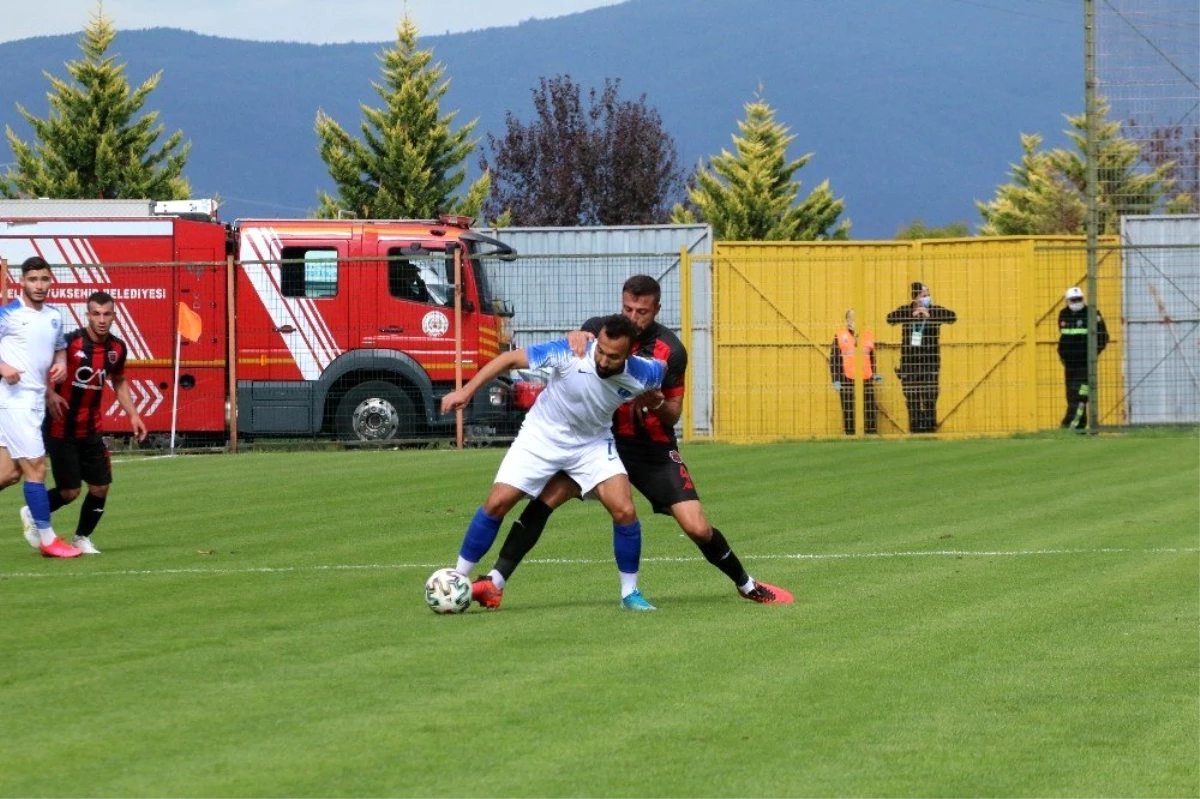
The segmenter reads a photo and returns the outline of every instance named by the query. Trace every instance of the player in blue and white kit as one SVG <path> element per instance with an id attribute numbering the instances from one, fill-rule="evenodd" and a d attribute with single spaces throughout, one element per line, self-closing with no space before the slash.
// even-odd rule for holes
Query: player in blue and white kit
<path id="1" fill-rule="evenodd" d="M 81 554 L 80 550 L 61 541 L 51 528 L 49 500 L 45 485 L 47 461 L 42 431 L 48 382 L 61 382 L 66 374 L 63 322 L 59 309 L 44 302 L 54 277 L 47 262 L 35 255 L 22 263 L 21 296 L 0 308 L 0 484 L 11 485 L 24 478 L 24 496 L 32 524 L 26 524 L 26 539 L 48 557 L 71 558 Z"/>
<path id="2" fill-rule="evenodd" d="M 637 582 L 641 549 L 641 529 L 633 502 L 629 479 L 614 446 L 610 418 L 619 406 L 637 396 L 660 387 L 665 376 L 664 362 L 630 356 L 638 332 L 634 324 L 620 314 L 601 319 L 599 335 L 589 346 L 585 357 L 575 356 L 566 339 L 504 353 L 488 363 L 464 387 L 443 397 L 441 411 L 446 414 L 464 406 L 482 384 L 511 369 L 550 368 L 549 384 L 536 401 L 499 468 L 492 489 L 467 528 L 455 569 L 467 577 L 493 544 L 505 515 L 525 496 L 537 497 L 554 474 L 564 471 L 579 485 L 582 494 L 596 496 L 613 518 L 613 546 L 621 583 L 622 607 L 643 612 L 656 609 L 640 593 Z"/>

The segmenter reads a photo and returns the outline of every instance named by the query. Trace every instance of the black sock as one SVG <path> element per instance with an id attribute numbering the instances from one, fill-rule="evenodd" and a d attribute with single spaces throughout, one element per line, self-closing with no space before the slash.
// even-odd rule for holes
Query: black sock
<path id="1" fill-rule="evenodd" d="M 553 510 L 539 499 L 535 498 L 528 502 L 518 520 L 514 522 L 502 545 L 495 567 L 507 581 L 528 552 L 536 545 Z"/>
<path id="2" fill-rule="evenodd" d="M 106 496 L 96 496 L 89 492 L 85 496 L 80 512 L 76 535 L 82 537 L 88 537 L 93 533 L 103 514 L 106 500 Z"/>
<path id="3" fill-rule="evenodd" d="M 61 493 L 59 489 L 56 487 L 47 491 L 49 499 L 49 506 L 51 514 L 68 503 L 62 499 Z"/>
<path id="4" fill-rule="evenodd" d="M 698 545 L 700 550 L 707 560 L 725 574 L 739 587 L 746 584 L 750 578 L 741 563 L 720 531 L 714 526 L 711 539 L 706 543 Z"/>

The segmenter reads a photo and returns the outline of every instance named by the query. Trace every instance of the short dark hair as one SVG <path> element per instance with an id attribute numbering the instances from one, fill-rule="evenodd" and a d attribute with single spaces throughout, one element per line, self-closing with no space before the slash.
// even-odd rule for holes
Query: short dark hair
<path id="1" fill-rule="evenodd" d="M 115 302 L 113 296 L 104 291 L 95 291 L 87 298 L 87 304 L 95 303 L 99 305 L 111 304 Z"/>
<path id="2" fill-rule="evenodd" d="M 657 280 L 647 275 L 640 274 L 632 276 L 625 281 L 621 293 L 628 293 L 636 297 L 653 296 L 655 303 L 661 303 L 661 287 Z"/>
<path id="3" fill-rule="evenodd" d="M 32 271 L 45 270 L 50 270 L 51 268 L 48 262 L 40 256 L 31 256 L 22 263 L 22 276 Z"/>
<path id="4" fill-rule="evenodd" d="M 621 314 L 613 314 L 600 320 L 600 327 L 602 331 L 609 339 L 626 338 L 632 343 L 636 340 L 638 333 L 636 325 L 626 317 Z"/>
<path id="5" fill-rule="evenodd" d="M 927 288 L 926 285 L 919 281 L 911 282 L 911 295 L 914 300 L 921 292 L 923 290 Z"/>

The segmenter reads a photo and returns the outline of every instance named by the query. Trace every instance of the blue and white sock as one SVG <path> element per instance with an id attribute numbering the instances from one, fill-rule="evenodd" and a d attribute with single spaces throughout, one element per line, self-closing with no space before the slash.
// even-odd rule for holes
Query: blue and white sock
<path id="1" fill-rule="evenodd" d="M 51 516 L 49 498 L 44 483 L 25 481 L 23 485 L 23 493 L 43 546 L 51 544 L 56 536 L 51 527 Z"/>
<path id="2" fill-rule="evenodd" d="M 621 594 L 623 598 L 637 590 L 637 581 L 640 564 L 640 557 L 642 541 L 640 520 L 636 520 L 628 525 L 613 524 L 613 549 L 621 583 Z"/>
<path id="3" fill-rule="evenodd" d="M 476 512 L 466 531 L 457 561 L 456 570 L 465 575 L 469 576 L 474 567 L 489 550 L 498 534 L 503 518 L 492 518 L 480 507 Z"/>

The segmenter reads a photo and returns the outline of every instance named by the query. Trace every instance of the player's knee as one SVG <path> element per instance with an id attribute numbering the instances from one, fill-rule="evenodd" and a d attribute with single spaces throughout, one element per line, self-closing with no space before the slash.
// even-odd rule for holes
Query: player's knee
<path id="1" fill-rule="evenodd" d="M 483 512 L 493 519 L 502 519 L 508 514 L 520 499 L 520 495 L 514 498 L 505 496 L 489 496 L 482 506 Z"/>
<path id="2" fill-rule="evenodd" d="M 68 504 L 77 499 L 80 493 L 80 488 L 68 489 L 59 489 L 59 494 L 64 504 Z"/>
<path id="3" fill-rule="evenodd" d="M 614 523 L 621 525 L 628 525 L 634 523 L 637 519 L 635 507 L 631 501 L 629 504 L 620 503 L 612 507 L 610 510 Z"/>
<path id="4" fill-rule="evenodd" d="M 109 490 L 109 485 L 94 485 L 96 486 L 89 485 L 88 492 L 91 495 L 98 498 L 105 498 Z"/>

